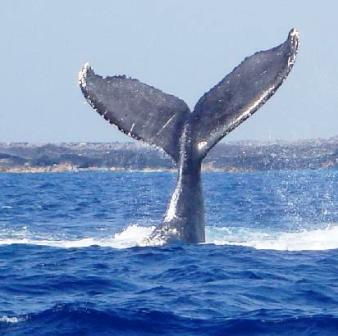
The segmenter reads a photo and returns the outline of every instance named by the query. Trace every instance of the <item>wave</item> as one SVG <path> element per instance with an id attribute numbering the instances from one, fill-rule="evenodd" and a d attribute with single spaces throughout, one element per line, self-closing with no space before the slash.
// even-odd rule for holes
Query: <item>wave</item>
<path id="1" fill-rule="evenodd" d="M 126 309 L 100 310 L 89 304 L 76 304 L 61 304 L 40 312 L 32 313 L 17 319 L 22 319 L 22 323 L 17 324 L 13 327 L 0 323 L 0 330 L 16 332 L 15 334 L 27 334 L 31 333 L 35 335 L 60 335 L 72 333 L 77 334 L 109 335 L 115 333 L 121 335 L 152 335 L 156 334 L 167 335 L 177 334 L 198 335 L 222 335 L 226 334 L 233 335 L 247 335 L 251 334 L 268 335 L 320 335 L 336 335 L 337 317 L 330 315 L 295 315 L 290 311 L 258 310 L 239 315 L 235 318 L 220 317 L 208 319 L 198 318 L 191 316 L 181 316 L 169 311 L 159 311 L 145 308 L 141 309 Z"/>
<path id="2" fill-rule="evenodd" d="M 250 247 L 257 249 L 285 250 L 290 251 L 315 250 L 323 250 L 338 249 L 338 224 L 332 224 L 323 229 L 303 230 L 294 232 L 268 231 L 262 231 L 257 229 L 247 228 L 231 228 L 215 227 L 211 230 L 207 230 L 207 242 L 217 245 L 234 245 Z"/>
<path id="3" fill-rule="evenodd" d="M 266 249 L 286 251 L 323 250 L 338 249 L 338 224 L 333 224 L 321 229 L 305 230 L 294 232 L 266 231 L 250 228 L 224 227 L 206 227 L 206 244 L 225 245 L 233 245 L 249 247 L 257 249 Z M 146 241 L 154 229 L 154 226 L 149 227 L 134 224 L 129 226 L 121 232 L 107 238 L 89 237 L 76 240 L 64 240 L 48 238 L 44 239 L 40 238 L 38 239 L 32 238 L 26 230 L 15 237 L 0 237 L 0 245 L 24 244 L 48 246 L 62 248 L 82 248 L 92 246 L 112 247 L 117 249 L 150 245 Z"/>
<path id="4" fill-rule="evenodd" d="M 117 248 L 127 248 L 137 246 L 145 246 L 145 239 L 150 236 L 151 233 L 154 229 L 154 227 L 147 227 L 136 225 L 131 225 L 121 232 L 116 234 L 112 237 L 108 238 L 89 237 L 76 240 L 44 239 L 37 239 L 25 237 L 21 232 L 21 237 L 7 238 L 0 238 L 0 245 L 25 244 L 46 246 L 64 248 L 80 248 L 92 246 L 97 246 Z"/>

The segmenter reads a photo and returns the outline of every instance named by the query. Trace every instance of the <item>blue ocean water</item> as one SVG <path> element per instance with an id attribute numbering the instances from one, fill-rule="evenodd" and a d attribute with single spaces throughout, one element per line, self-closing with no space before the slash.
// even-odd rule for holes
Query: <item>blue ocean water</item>
<path id="1" fill-rule="evenodd" d="M 175 181 L 175 175 L 170 173 L 127 173 L 105 172 L 22 174 L 0 174 L 0 335 L 271 335 L 338 335 L 338 170 L 300 171 L 237 173 L 203 173 L 207 220 L 207 243 L 197 245 L 181 244 L 165 246 L 144 246 L 144 239 L 160 221 Z"/>

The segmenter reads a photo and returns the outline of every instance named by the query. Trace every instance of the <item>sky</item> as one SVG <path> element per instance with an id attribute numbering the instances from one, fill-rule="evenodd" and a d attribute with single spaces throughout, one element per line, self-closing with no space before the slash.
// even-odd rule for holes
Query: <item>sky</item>
<path id="1" fill-rule="evenodd" d="M 129 141 L 131 140 L 107 123 L 86 104 L 78 86 L 77 77 L 82 65 L 89 62 L 98 74 L 105 75 L 126 74 L 181 98 L 192 108 L 203 93 L 209 90 L 246 57 L 257 51 L 271 48 L 283 42 L 292 27 L 296 27 L 301 37 L 300 49 L 296 63 L 289 77 L 278 91 L 257 113 L 226 137 L 225 141 L 254 140 L 290 140 L 314 138 L 326 138 L 338 135 L 338 45 L 337 41 L 338 23 L 338 2 L 325 0 L 319 1 L 258 0 L 254 1 L 194 0 L 102 0 L 98 1 L 78 0 L 0 0 L 1 77 L 0 86 L 0 142 L 96 142 Z"/>

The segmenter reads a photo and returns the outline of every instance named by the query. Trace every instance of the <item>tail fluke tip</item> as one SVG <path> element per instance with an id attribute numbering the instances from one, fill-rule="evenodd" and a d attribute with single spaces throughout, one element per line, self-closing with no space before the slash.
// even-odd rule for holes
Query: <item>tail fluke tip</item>
<path id="1" fill-rule="evenodd" d="M 300 36 L 299 32 L 294 28 L 292 28 L 289 33 L 288 38 L 293 48 L 293 49 L 297 50 L 298 48 Z"/>
<path id="2" fill-rule="evenodd" d="M 89 72 L 93 72 L 93 71 L 89 63 L 87 62 L 82 68 L 79 73 L 78 76 L 78 82 L 81 87 L 85 87 L 86 85 L 86 78 Z"/>

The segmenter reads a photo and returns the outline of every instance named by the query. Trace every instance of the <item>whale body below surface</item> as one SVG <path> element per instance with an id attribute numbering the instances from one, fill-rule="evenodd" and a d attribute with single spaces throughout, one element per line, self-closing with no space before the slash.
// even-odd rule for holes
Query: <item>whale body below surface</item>
<path id="1" fill-rule="evenodd" d="M 201 163 L 207 154 L 220 140 L 253 114 L 272 96 L 288 75 L 295 61 L 299 40 L 299 33 L 293 28 L 285 42 L 271 49 L 258 52 L 246 59 L 214 87 L 200 98 L 192 112 L 183 100 L 134 79 L 123 76 L 102 77 L 96 74 L 89 65 L 85 65 L 79 75 L 79 85 L 85 97 L 92 107 L 110 123 L 117 126 L 121 131 L 135 139 L 144 141 L 162 149 L 176 162 L 178 169 L 177 183 L 162 223 L 154 231 L 149 239 L 152 243 L 163 243 L 177 240 L 190 243 L 205 242 L 205 220 L 201 178 Z"/>

